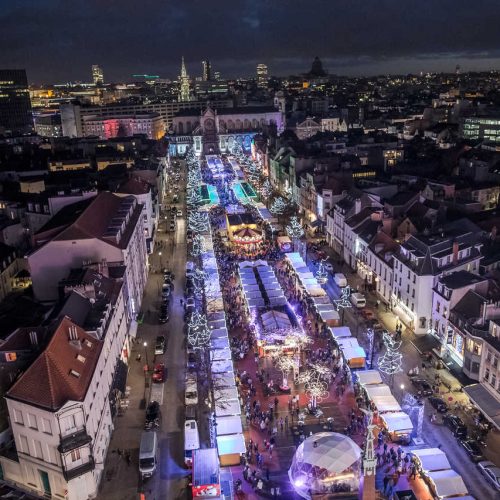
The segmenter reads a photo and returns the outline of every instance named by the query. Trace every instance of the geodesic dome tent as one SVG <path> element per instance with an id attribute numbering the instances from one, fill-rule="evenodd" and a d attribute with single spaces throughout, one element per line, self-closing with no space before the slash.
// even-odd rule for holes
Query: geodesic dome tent
<path id="1" fill-rule="evenodd" d="M 306 499 L 311 499 L 311 494 L 318 494 L 345 491 L 354 492 L 358 490 L 360 478 L 361 450 L 357 444 L 349 437 L 338 433 L 328 432 L 316 433 L 303 441 L 297 449 L 293 458 L 288 474 L 291 482 L 297 494 Z"/>

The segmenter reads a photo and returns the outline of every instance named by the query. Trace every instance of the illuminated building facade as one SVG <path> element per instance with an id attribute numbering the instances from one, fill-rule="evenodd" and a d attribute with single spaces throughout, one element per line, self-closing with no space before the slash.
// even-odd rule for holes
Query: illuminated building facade
<path id="1" fill-rule="evenodd" d="M 93 116 L 88 116 L 83 119 L 83 136 L 97 136 L 102 139 L 108 139 L 116 137 L 129 137 L 138 134 L 145 134 L 150 139 L 160 139 L 165 133 L 163 121 L 159 114 L 153 113 L 151 114 L 142 114 L 131 116 L 124 116 L 104 118 Z"/>
<path id="2" fill-rule="evenodd" d="M 262 88 L 266 88 L 268 83 L 268 69 L 267 65 L 261 63 L 257 65 L 257 71 L 256 69 L 257 77 L 257 83 L 258 87 Z"/>
<path id="3" fill-rule="evenodd" d="M 103 85 L 104 83 L 104 79 L 103 72 L 102 68 L 98 65 L 92 65 L 92 76 L 93 82 L 96 86 L 99 85 Z"/>

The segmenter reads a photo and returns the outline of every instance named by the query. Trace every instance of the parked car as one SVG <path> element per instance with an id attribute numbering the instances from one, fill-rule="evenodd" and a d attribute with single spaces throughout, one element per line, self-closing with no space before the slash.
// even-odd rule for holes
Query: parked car
<path id="1" fill-rule="evenodd" d="M 152 378 L 153 382 L 161 383 L 164 382 L 166 373 L 166 369 L 164 364 L 162 363 L 158 363 L 154 368 L 153 375 L 152 373 Z"/>
<path id="2" fill-rule="evenodd" d="M 161 414 L 160 410 L 160 406 L 158 402 L 156 401 L 151 401 L 147 407 L 146 410 L 146 422 L 151 422 L 160 418 Z"/>
<path id="3" fill-rule="evenodd" d="M 158 320 L 160 324 L 164 324 L 164 323 L 168 322 L 169 318 L 168 308 L 168 304 L 164 305 L 161 306 L 159 314 L 158 319 Z"/>
<path id="4" fill-rule="evenodd" d="M 185 406 L 192 405 L 198 405 L 197 378 L 196 373 L 186 373 L 185 397 Z"/>
<path id="5" fill-rule="evenodd" d="M 156 340 L 155 349 L 155 355 L 159 355 L 164 354 L 165 350 L 166 341 L 165 336 L 157 336 Z"/>
<path id="6" fill-rule="evenodd" d="M 432 396 L 434 397 L 429 397 L 429 401 L 434 408 L 440 413 L 444 413 L 448 411 L 448 407 L 445 401 L 438 397 L 436 397 Z"/>
<path id="7" fill-rule="evenodd" d="M 482 452 L 476 441 L 471 439 L 460 439 L 460 443 L 468 454 L 472 461 L 478 462 L 484 459 Z"/>
<path id="8" fill-rule="evenodd" d="M 415 386 L 419 394 L 425 396 L 431 396 L 434 392 L 431 386 L 425 379 L 419 378 L 413 378 L 415 379 L 411 379 L 412 384 Z"/>
<path id="9" fill-rule="evenodd" d="M 196 355 L 195 351 L 191 349 L 187 349 L 187 368 L 189 369 L 196 368 L 197 362 Z"/>
<path id="10" fill-rule="evenodd" d="M 177 217 L 181 217 L 182 215 L 182 210 L 178 209 L 176 212 Z"/>
<path id="11" fill-rule="evenodd" d="M 500 468 L 493 463 L 489 461 L 482 461 L 478 463 L 478 467 L 480 471 L 485 477 L 490 484 L 497 490 L 500 491 Z"/>
<path id="12" fill-rule="evenodd" d="M 443 423 L 452 431 L 453 435 L 457 437 L 464 438 L 467 436 L 467 427 L 459 417 L 452 414 L 448 414 L 443 416 Z"/>

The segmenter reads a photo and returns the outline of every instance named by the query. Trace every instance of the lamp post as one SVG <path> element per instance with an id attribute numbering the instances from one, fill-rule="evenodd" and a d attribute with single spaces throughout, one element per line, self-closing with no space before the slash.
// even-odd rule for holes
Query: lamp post
<path id="1" fill-rule="evenodd" d="M 160 262 L 160 269 L 163 270 L 162 257 L 162 251 L 159 251 L 158 256 L 159 254 Z"/>
<path id="2" fill-rule="evenodd" d="M 143 343 L 144 349 L 144 350 L 146 361 L 146 365 L 149 369 L 148 355 L 147 350 L 147 345 L 148 345 L 146 341 Z M 145 372 L 146 374 L 146 369 Z"/>
<path id="3" fill-rule="evenodd" d="M 401 399 L 403 399 L 404 395 L 405 384 L 404 386 L 403 382 L 400 386 L 401 392 Z"/>

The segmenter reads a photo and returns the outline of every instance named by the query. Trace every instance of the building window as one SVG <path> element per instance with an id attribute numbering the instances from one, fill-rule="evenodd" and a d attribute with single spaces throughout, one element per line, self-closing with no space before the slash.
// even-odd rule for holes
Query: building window
<path id="1" fill-rule="evenodd" d="M 496 387 L 497 379 L 496 374 L 493 373 L 491 377 L 491 385 L 494 387 Z"/>
<path id="2" fill-rule="evenodd" d="M 16 409 L 14 409 L 14 420 L 17 424 L 22 425 L 24 425 L 24 420 L 22 412 Z"/>
<path id="3" fill-rule="evenodd" d="M 42 445 L 40 441 L 36 440 L 34 440 L 35 450 L 35 456 L 43 460 L 43 454 Z"/>
<path id="4" fill-rule="evenodd" d="M 436 312 L 439 313 L 440 313 L 440 303 L 438 300 L 436 303 Z"/>
<path id="5" fill-rule="evenodd" d="M 474 363 L 473 361 L 472 366 L 471 372 L 474 373 L 478 373 L 479 371 L 480 366 L 479 363 L 475 362 Z"/>
<path id="6" fill-rule="evenodd" d="M 81 459 L 80 452 L 80 450 L 78 449 L 71 451 L 71 458 L 72 462 L 75 462 Z"/>
<path id="7" fill-rule="evenodd" d="M 34 414 L 28 413 L 28 424 L 30 428 L 35 429 L 37 430 L 38 428 L 36 416 Z"/>
<path id="8" fill-rule="evenodd" d="M 22 435 L 19 436 L 20 440 L 20 444 L 21 452 L 29 455 L 29 449 L 28 440 L 26 436 Z"/>
<path id="9" fill-rule="evenodd" d="M 490 377 L 490 371 L 488 367 L 485 371 L 484 380 L 489 381 Z"/>
<path id="10" fill-rule="evenodd" d="M 64 430 L 67 432 L 71 431 L 75 429 L 76 429 L 76 422 L 75 415 L 70 415 L 64 418 Z"/>
<path id="11" fill-rule="evenodd" d="M 414 273 L 413 278 L 413 282 L 415 285 L 416 281 L 416 276 Z"/>
<path id="12" fill-rule="evenodd" d="M 49 420 L 44 418 L 42 418 L 42 431 L 47 434 L 52 435 L 51 424 Z"/>
<path id="13" fill-rule="evenodd" d="M 412 298 L 415 298 L 415 289 L 412 289 Z"/>

